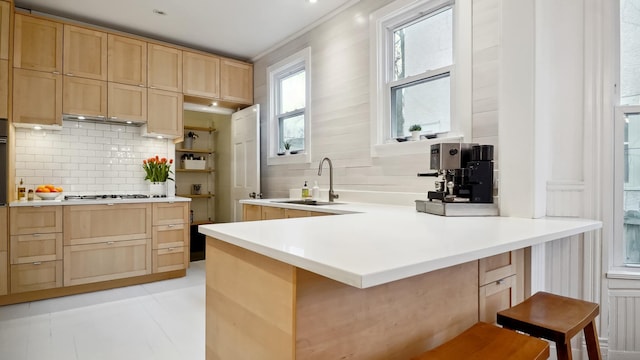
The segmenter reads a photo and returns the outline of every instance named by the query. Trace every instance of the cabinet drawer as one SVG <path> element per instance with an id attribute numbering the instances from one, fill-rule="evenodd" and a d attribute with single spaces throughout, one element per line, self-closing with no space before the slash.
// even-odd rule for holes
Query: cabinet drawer
<path id="1" fill-rule="evenodd" d="M 261 220 L 262 218 L 262 207 L 258 205 L 247 204 L 243 204 L 243 221 L 254 221 Z"/>
<path id="2" fill-rule="evenodd" d="M 8 254 L 6 251 L 0 251 L 0 296 L 5 295 L 8 293 L 8 266 L 7 262 Z"/>
<path id="3" fill-rule="evenodd" d="M 171 247 L 164 249 L 153 250 L 153 273 L 186 269 L 189 259 L 189 254 L 188 247 Z"/>
<path id="4" fill-rule="evenodd" d="M 24 264 L 11 265 L 11 293 L 16 293 L 54 288 L 62 286 L 62 272 L 63 268 L 61 259 L 57 261 L 39 262 Z"/>
<path id="5" fill-rule="evenodd" d="M 513 275 L 506 278 L 484 285 L 479 288 L 479 321 L 487 322 L 491 324 L 496 323 L 496 313 L 516 305 L 517 299 L 517 286 L 516 275 Z"/>
<path id="6" fill-rule="evenodd" d="M 284 208 L 281 208 L 264 206 L 262 208 L 262 213 L 261 220 L 281 219 L 285 218 L 285 213 Z"/>
<path id="7" fill-rule="evenodd" d="M 188 222 L 189 210 L 189 202 L 182 202 L 180 203 L 153 203 L 153 225 L 185 224 Z"/>
<path id="8" fill-rule="evenodd" d="M 65 226 L 64 237 L 64 245 L 73 245 L 97 243 L 103 243 L 109 241 L 115 241 L 151 238 L 151 204 L 147 203 L 135 204 L 94 205 L 82 206 L 64 206 L 64 222 Z"/>
<path id="9" fill-rule="evenodd" d="M 285 218 L 290 218 L 307 217 L 311 216 L 310 211 L 291 209 L 285 209 L 284 212 Z"/>
<path id="10" fill-rule="evenodd" d="M 485 258 L 479 260 L 479 285 L 483 285 L 503 279 L 516 273 L 517 260 L 516 259 L 516 251 L 512 251 Z"/>
<path id="11" fill-rule="evenodd" d="M 151 239 L 119 241 L 96 244 L 64 246 L 64 285 L 68 286 L 137 276 L 151 273 L 151 254 L 150 247 Z"/>
<path id="12" fill-rule="evenodd" d="M 153 249 L 157 249 L 173 247 L 179 247 L 184 246 L 189 238 L 189 227 L 184 224 L 176 224 L 178 225 L 173 225 L 153 226 L 153 235 L 152 239 L 153 245 Z"/>
<path id="13" fill-rule="evenodd" d="M 52 233 L 48 234 L 16 235 L 11 237 L 11 264 L 18 264 L 49 261 L 61 260 L 63 255 L 62 248 L 62 233 Z"/>
<path id="14" fill-rule="evenodd" d="M 62 206 L 50 206 L 30 207 L 14 207 L 10 208 L 10 231 L 11 235 L 40 234 L 62 232 Z"/>

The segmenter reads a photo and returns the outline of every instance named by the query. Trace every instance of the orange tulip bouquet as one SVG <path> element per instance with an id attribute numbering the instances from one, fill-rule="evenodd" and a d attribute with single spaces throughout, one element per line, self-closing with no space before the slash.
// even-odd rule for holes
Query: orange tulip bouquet
<path id="1" fill-rule="evenodd" d="M 173 159 L 168 160 L 165 158 L 160 158 L 156 155 L 157 156 L 143 160 L 143 168 L 146 174 L 145 180 L 149 180 L 151 182 L 165 182 L 168 180 L 174 180 L 169 175 L 174 173 L 171 170 L 171 166 L 173 163 Z"/>

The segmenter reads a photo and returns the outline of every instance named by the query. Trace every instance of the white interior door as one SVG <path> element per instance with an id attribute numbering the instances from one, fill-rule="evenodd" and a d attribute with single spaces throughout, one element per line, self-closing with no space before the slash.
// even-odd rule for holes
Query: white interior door
<path id="1" fill-rule="evenodd" d="M 242 221 L 242 207 L 238 200 L 249 198 L 250 193 L 260 194 L 260 144 L 259 121 L 259 105 L 255 105 L 232 114 L 232 123 L 231 127 L 232 141 L 232 177 L 231 181 L 232 187 L 232 207 L 233 221 Z"/>

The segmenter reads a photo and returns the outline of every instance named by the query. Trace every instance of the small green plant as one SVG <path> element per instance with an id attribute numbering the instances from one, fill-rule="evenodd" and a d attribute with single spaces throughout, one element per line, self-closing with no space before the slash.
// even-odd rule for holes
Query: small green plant
<path id="1" fill-rule="evenodd" d="M 285 150 L 289 150 L 291 146 L 291 143 L 289 141 L 285 141 L 283 144 L 283 146 Z"/>
<path id="2" fill-rule="evenodd" d="M 414 124 L 410 126 L 409 130 L 410 132 L 417 131 L 421 131 L 422 129 L 420 125 L 418 124 Z"/>

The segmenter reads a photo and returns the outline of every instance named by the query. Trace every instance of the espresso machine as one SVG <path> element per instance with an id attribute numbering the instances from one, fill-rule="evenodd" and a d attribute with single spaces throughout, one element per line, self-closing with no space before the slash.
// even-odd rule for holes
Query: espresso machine
<path id="1" fill-rule="evenodd" d="M 452 216 L 491 216 L 498 215 L 497 205 L 493 203 L 493 145 L 481 145 L 473 143 L 441 143 L 431 145 L 430 152 L 430 169 L 437 171 L 430 173 L 421 173 L 417 176 L 432 176 L 437 178 L 435 182 L 435 190 L 427 192 L 427 200 L 416 200 L 416 210 L 437 215 Z"/>

